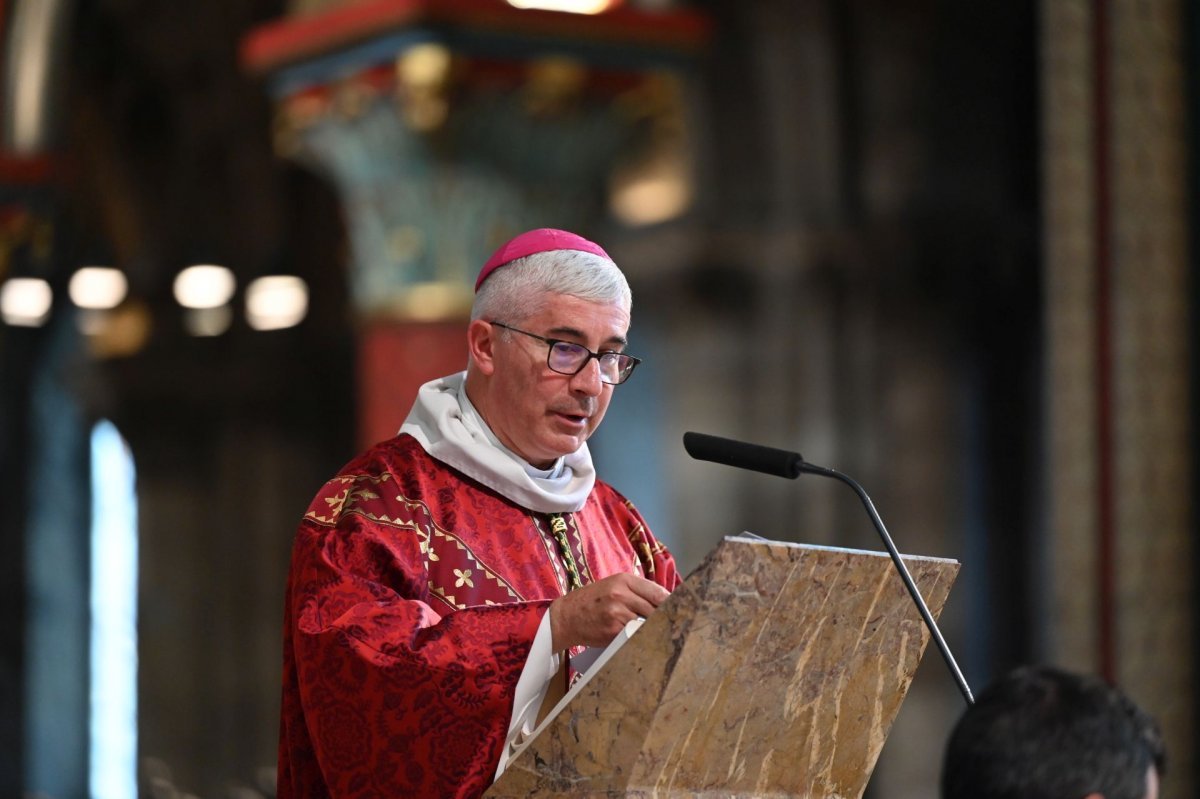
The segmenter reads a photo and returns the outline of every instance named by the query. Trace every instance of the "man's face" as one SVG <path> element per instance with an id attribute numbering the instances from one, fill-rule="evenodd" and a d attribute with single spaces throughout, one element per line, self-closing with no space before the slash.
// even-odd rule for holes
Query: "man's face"
<path id="1" fill-rule="evenodd" d="M 490 398 L 485 413 L 486 421 L 504 445 L 535 466 L 546 467 L 559 457 L 576 451 L 598 427 L 608 407 L 614 386 L 601 382 L 598 362 L 592 358 L 577 375 L 563 375 L 550 370 L 547 364 L 548 345 L 531 337 L 492 326 L 492 366 Z M 629 313 L 620 305 L 592 302 L 561 294 L 546 294 L 541 311 L 524 320 L 495 319 L 540 336 L 578 343 L 593 351 L 624 350 L 630 320 Z"/>

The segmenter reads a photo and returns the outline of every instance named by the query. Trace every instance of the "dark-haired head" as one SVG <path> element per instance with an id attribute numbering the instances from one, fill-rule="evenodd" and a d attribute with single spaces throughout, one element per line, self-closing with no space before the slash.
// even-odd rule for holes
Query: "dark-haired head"
<path id="1" fill-rule="evenodd" d="M 1150 799 L 1157 795 L 1157 781 L 1165 767 L 1165 749 L 1157 723 L 1126 696 L 1097 678 L 1082 676 L 1051 667 L 1033 666 L 1014 670 L 989 687 L 961 717 L 948 741 L 941 782 L 942 799 Z"/>

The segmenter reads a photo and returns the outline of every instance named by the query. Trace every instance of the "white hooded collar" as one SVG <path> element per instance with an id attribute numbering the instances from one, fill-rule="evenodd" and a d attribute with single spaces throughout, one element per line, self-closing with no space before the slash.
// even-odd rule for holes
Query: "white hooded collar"
<path id="1" fill-rule="evenodd" d="M 536 469 L 501 443 L 468 399 L 465 388 L 465 371 L 425 383 L 419 390 L 416 402 L 398 432 L 412 435 L 429 455 L 489 487 L 520 506 L 536 512 L 549 513 L 575 512 L 582 508 L 595 484 L 595 471 L 586 443 L 575 452 L 562 457 L 549 472 Z"/>

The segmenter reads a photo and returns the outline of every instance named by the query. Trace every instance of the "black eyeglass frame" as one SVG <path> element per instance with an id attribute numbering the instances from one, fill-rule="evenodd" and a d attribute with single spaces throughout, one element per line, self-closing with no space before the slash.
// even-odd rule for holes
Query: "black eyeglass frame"
<path id="1" fill-rule="evenodd" d="M 540 341 L 548 345 L 546 365 L 552 372 L 569 376 L 574 376 L 583 370 L 592 359 L 596 359 L 598 363 L 606 356 L 612 356 L 626 360 L 629 364 L 627 368 L 618 371 L 618 375 L 622 375 L 618 381 L 612 382 L 604 378 L 604 368 L 600 369 L 601 381 L 608 385 L 620 385 L 627 381 L 637 366 L 642 360 L 627 353 L 610 350 L 595 352 L 574 341 L 544 337 L 495 320 L 488 320 L 491 325 L 519 333 Z M 567 372 L 555 367 L 550 363 L 557 344 L 562 344 L 585 351 L 588 357 L 584 358 L 574 372 Z"/>

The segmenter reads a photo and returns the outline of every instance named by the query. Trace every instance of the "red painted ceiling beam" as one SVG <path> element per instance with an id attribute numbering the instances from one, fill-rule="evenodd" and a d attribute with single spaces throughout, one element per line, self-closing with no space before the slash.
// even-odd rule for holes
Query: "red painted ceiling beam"
<path id="1" fill-rule="evenodd" d="M 256 28 L 242 40 L 241 59 L 244 69 L 255 74 L 265 74 L 292 63 L 327 53 L 400 29 L 418 26 L 447 25 L 487 32 L 534 37 L 548 37 L 691 51 L 699 48 L 708 38 L 710 24 L 707 17 L 694 11 L 646 12 L 623 6 L 595 15 L 515 8 L 502 0 L 368 0 L 314 14 L 285 18 Z"/>

